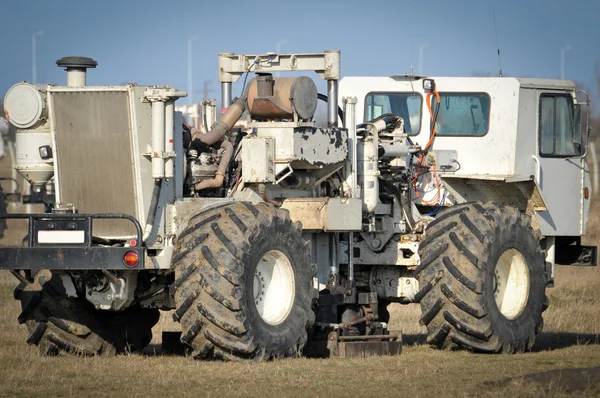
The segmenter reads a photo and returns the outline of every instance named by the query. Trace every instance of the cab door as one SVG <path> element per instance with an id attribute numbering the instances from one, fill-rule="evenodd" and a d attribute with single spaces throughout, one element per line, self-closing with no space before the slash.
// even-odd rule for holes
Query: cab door
<path id="1" fill-rule="evenodd" d="M 542 234 L 552 236 L 576 236 L 582 234 L 582 222 L 585 162 L 584 156 L 584 146 L 581 129 L 577 128 L 574 113 L 574 102 L 571 94 L 563 92 L 549 92 L 539 91 L 538 114 L 538 154 L 534 158 L 539 164 L 536 177 L 547 205 L 548 211 L 538 212 L 538 220 Z"/>

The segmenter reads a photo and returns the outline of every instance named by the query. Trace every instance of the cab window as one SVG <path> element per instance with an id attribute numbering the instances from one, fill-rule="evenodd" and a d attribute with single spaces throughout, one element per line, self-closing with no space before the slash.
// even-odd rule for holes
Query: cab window
<path id="1" fill-rule="evenodd" d="M 390 113 L 403 118 L 405 131 L 409 135 L 416 135 L 420 132 L 421 122 L 422 96 L 417 93 L 392 93 L 388 92 L 384 93 L 371 93 L 367 94 L 365 102 L 364 122 L 370 121 L 386 113 Z"/>
<path id="2" fill-rule="evenodd" d="M 565 157 L 580 156 L 582 153 L 582 143 L 580 133 L 576 133 L 574 126 L 573 100 L 570 95 L 560 94 L 543 94 L 540 99 L 539 116 L 539 141 L 540 155 L 550 157 Z"/>
<path id="3" fill-rule="evenodd" d="M 439 110 L 436 121 L 436 135 L 441 136 L 482 136 L 486 134 L 489 128 L 490 108 L 490 98 L 488 94 L 484 93 L 440 93 L 440 99 Z M 435 113 L 438 106 L 435 96 L 432 96 L 431 110 Z"/>

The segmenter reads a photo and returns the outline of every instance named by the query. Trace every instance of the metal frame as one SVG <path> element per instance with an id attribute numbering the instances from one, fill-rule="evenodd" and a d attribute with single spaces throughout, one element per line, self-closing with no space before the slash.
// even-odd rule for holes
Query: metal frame
<path id="1" fill-rule="evenodd" d="M 572 158 L 579 158 L 585 156 L 585 141 L 583 135 L 581 136 L 582 143 L 579 154 L 563 155 L 556 154 L 556 135 L 557 125 L 556 127 L 557 118 L 556 99 L 560 97 L 566 98 L 568 99 L 571 111 L 571 117 L 574 116 L 572 111 L 574 103 L 573 96 L 568 93 L 558 92 L 542 92 L 538 98 L 538 129 L 537 133 L 538 143 L 538 155 L 543 158 L 563 158 L 567 159 Z M 542 153 L 542 102 L 543 98 L 553 98 L 553 103 L 554 123 L 553 125 L 554 129 L 552 137 L 553 139 L 553 148 L 552 153 Z"/>
<path id="2" fill-rule="evenodd" d="M 362 124 L 369 121 L 364 119 L 366 119 L 368 104 L 367 100 L 369 96 L 376 95 L 384 95 L 405 94 L 418 95 L 421 101 L 420 105 L 419 124 L 419 128 L 415 133 L 414 131 L 406 136 L 413 137 L 419 135 L 423 127 L 422 122 L 422 118 L 423 106 L 425 103 L 425 99 L 421 92 L 412 91 L 414 92 L 406 91 L 373 91 L 366 94 L 364 100 L 364 108 Z"/>
<path id="3" fill-rule="evenodd" d="M 324 53 L 284 54 L 269 53 L 260 55 L 235 54 L 230 52 L 218 54 L 219 80 L 221 84 L 222 108 L 226 109 L 232 104 L 232 84 L 245 74 L 251 72 L 280 72 L 314 71 L 328 83 L 328 126 L 337 128 L 338 122 L 338 85 L 340 77 L 340 50 L 325 50 Z"/>
<path id="4" fill-rule="evenodd" d="M 478 95 L 482 95 L 487 97 L 489 102 L 489 107 L 487 117 L 487 127 L 484 134 L 479 135 L 465 134 L 443 134 L 439 132 L 436 132 L 436 136 L 443 137 L 457 137 L 480 138 L 485 136 L 489 133 L 492 110 L 492 99 L 489 93 L 485 92 L 481 92 L 465 91 L 461 92 L 447 91 L 438 91 L 442 102 L 444 94 L 449 97 L 456 96 L 454 97 L 471 95 L 475 96 Z M 435 100 L 432 96 L 432 111 L 435 112 L 433 105 Z M 442 105 L 440 102 L 440 108 Z"/>

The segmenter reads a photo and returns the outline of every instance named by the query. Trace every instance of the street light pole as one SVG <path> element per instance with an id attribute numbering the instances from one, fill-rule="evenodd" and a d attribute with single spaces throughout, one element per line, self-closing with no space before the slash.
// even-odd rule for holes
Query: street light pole
<path id="1" fill-rule="evenodd" d="M 200 35 L 195 35 L 188 38 L 187 43 L 187 82 L 188 88 L 187 92 L 188 96 L 188 104 L 192 105 L 193 101 L 193 86 L 192 77 L 193 79 L 192 72 L 192 53 L 193 49 L 192 46 L 192 42 L 200 37 Z"/>
<path id="2" fill-rule="evenodd" d="M 276 54 L 280 54 L 281 52 L 281 48 L 284 44 L 288 43 L 288 40 L 284 39 L 280 40 L 276 43 Z M 280 76 L 280 72 L 276 72 L 275 75 L 276 77 Z"/>
<path id="3" fill-rule="evenodd" d="M 423 76 L 424 53 L 424 49 L 430 47 L 430 43 L 423 43 L 419 48 L 419 69 L 418 74 L 421 76 Z"/>
<path id="4" fill-rule="evenodd" d="M 32 84 L 36 85 L 37 81 L 37 73 L 36 48 L 36 40 L 37 36 L 41 36 L 44 35 L 44 31 L 37 31 L 32 34 Z"/>
<path id="5" fill-rule="evenodd" d="M 565 75 L 565 52 L 571 50 L 572 48 L 569 44 L 561 49 L 561 56 L 560 60 L 561 64 L 560 63 L 561 71 L 561 79 L 563 79 L 564 81 Z"/>

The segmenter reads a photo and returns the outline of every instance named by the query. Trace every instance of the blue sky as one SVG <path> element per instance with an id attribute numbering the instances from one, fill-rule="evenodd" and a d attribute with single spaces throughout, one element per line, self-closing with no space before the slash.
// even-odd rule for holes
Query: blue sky
<path id="1" fill-rule="evenodd" d="M 412 63 L 418 72 L 418 48 L 425 43 L 431 43 L 424 51 L 424 73 L 428 75 L 470 75 L 475 72 L 497 74 L 498 68 L 492 9 L 495 9 L 504 75 L 555 78 L 560 76 L 560 56 L 562 48 L 571 47 L 565 54 L 565 78 L 582 82 L 600 103 L 594 73 L 595 62 L 600 62 L 600 1 L 520 0 L 446 0 L 370 0 L 227 1 L 85 0 L 1 0 L 0 5 L 0 25 L 3 35 L 0 69 L 0 99 L 12 84 L 32 78 L 32 33 L 41 29 L 45 34 L 37 38 L 37 82 L 65 83 L 65 73 L 54 64 L 57 59 L 69 55 L 89 56 L 97 60 L 100 66 L 88 74 L 88 84 L 99 85 L 135 82 L 142 84 L 166 84 L 187 90 L 187 37 L 199 34 L 201 38 L 193 42 L 194 100 L 201 100 L 203 81 L 211 80 L 209 96 L 218 98 L 217 52 L 262 53 L 275 50 L 277 42 L 285 40 L 281 52 L 298 53 L 342 49 L 342 75 L 388 75 L 408 72 Z M 238 85 L 234 87 L 234 96 L 242 88 Z"/>

